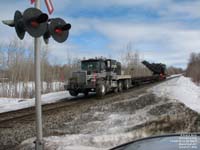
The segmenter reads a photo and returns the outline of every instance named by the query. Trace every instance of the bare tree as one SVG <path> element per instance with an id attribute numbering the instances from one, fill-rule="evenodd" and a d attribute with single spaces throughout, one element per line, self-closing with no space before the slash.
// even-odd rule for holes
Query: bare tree
<path id="1" fill-rule="evenodd" d="M 199 68 L 200 64 L 200 53 L 191 53 L 188 65 L 186 71 L 186 76 L 190 77 L 192 78 L 194 82 L 199 83 L 200 83 L 200 66 Z"/>
<path id="2" fill-rule="evenodd" d="M 135 50 L 135 51 L 132 50 L 132 46 L 131 43 L 128 43 L 126 49 L 125 54 L 124 52 L 121 58 L 122 66 L 122 67 L 124 70 L 126 74 L 130 74 L 132 77 L 143 76 L 151 75 L 151 73 L 141 62 L 139 51 Z"/>
<path id="3" fill-rule="evenodd" d="M 179 74 L 184 73 L 184 70 L 181 68 L 179 68 L 171 66 L 167 68 L 166 72 L 168 75 Z"/>

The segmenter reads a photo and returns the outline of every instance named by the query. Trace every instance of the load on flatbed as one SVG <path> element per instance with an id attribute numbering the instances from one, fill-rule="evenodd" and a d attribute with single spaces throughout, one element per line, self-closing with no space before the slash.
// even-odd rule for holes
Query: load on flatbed
<path id="1" fill-rule="evenodd" d="M 126 75 L 122 74 L 121 65 L 121 63 L 117 61 L 112 59 L 107 59 L 99 58 L 97 59 L 92 59 L 82 60 L 81 63 L 81 69 L 80 71 L 76 71 L 72 73 L 72 77 L 69 79 L 68 84 L 64 85 L 64 88 L 69 91 L 69 92 L 72 96 L 76 96 L 80 93 L 84 93 L 86 96 L 90 92 L 96 92 L 97 96 L 102 96 L 111 91 L 120 92 L 124 90 L 128 89 L 133 86 L 142 84 L 147 82 L 151 82 L 160 80 L 165 79 L 166 73 L 165 75 L 165 70 L 166 66 L 163 64 L 151 64 L 146 61 L 141 62 L 154 73 L 153 74 L 152 76 L 140 77 L 131 77 L 131 75 Z"/>

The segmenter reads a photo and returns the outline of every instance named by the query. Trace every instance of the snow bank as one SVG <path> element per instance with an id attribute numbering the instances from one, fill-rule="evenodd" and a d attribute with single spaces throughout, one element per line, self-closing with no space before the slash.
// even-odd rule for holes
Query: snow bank
<path id="1" fill-rule="evenodd" d="M 26 108 L 31 107 L 35 105 L 35 98 L 31 99 L 25 99 L 9 98 L 0 98 L 0 113 L 16 110 Z M 44 104 L 53 103 L 65 98 L 71 98 L 71 97 L 68 91 L 60 91 L 62 92 L 57 92 L 45 94 L 42 95 L 42 104 Z"/>
<path id="2" fill-rule="evenodd" d="M 97 125 L 94 121 L 93 121 L 89 123 L 83 128 L 81 129 L 81 133 L 79 134 L 68 134 L 60 136 L 54 136 L 46 137 L 44 138 L 45 144 L 45 148 L 48 150 L 55 150 L 53 149 L 60 150 L 106 150 L 118 145 L 126 143 L 131 141 L 134 139 L 142 137 L 147 137 L 146 133 L 141 130 L 137 131 L 128 131 L 127 133 L 127 129 L 131 128 L 141 122 L 145 123 L 143 122 L 147 121 L 145 119 L 141 119 L 141 113 L 135 114 L 132 115 L 128 114 L 121 115 L 117 113 L 118 114 L 112 114 L 107 116 L 106 120 L 102 121 L 98 121 Z M 33 150 L 34 148 L 34 144 L 32 144 L 34 140 L 34 138 L 33 138 L 26 140 L 21 143 L 21 147 L 25 149 L 29 149 Z M 91 133 L 87 134 L 87 132 L 86 128 L 90 129 Z M 27 144 L 27 148 L 24 148 L 26 146 Z"/>
<path id="3" fill-rule="evenodd" d="M 15 83 L 9 82 L 5 82 L 1 83 L 0 81 L 0 97 L 20 97 L 18 98 L 24 97 L 25 94 L 28 98 L 32 98 L 34 94 L 35 88 L 35 83 L 33 82 L 21 82 Z M 64 90 L 64 83 L 62 82 L 53 82 L 49 83 L 45 82 L 42 82 L 42 93 L 56 92 L 59 91 Z"/>
<path id="4" fill-rule="evenodd" d="M 134 100 L 135 101 L 143 95 L 138 95 L 140 96 L 118 102 L 114 102 L 110 104 L 93 106 L 90 112 L 83 112 L 79 117 L 81 118 L 75 118 L 71 121 L 63 124 L 67 125 L 58 131 L 66 135 L 56 136 L 44 137 L 46 149 L 53 150 L 55 149 L 60 150 L 105 150 L 121 144 L 126 143 L 134 139 L 148 136 L 144 130 L 134 130 L 134 126 L 135 127 L 148 121 L 157 119 L 157 116 L 153 116 L 149 114 L 150 110 L 155 107 L 166 103 L 166 101 L 160 100 L 152 105 L 146 105 L 142 108 L 133 113 L 128 111 L 128 109 L 124 109 L 124 111 L 120 111 L 110 112 L 104 110 L 112 110 L 113 106 L 119 104 L 118 106 L 122 106 L 125 102 L 132 106 Z M 200 111 L 200 88 L 193 83 L 189 78 L 181 77 L 172 79 L 150 89 L 149 92 L 152 92 L 159 96 L 169 97 L 170 99 L 174 99 L 179 100 L 197 111 Z M 71 130 L 70 127 L 78 128 L 78 133 L 76 134 L 72 131 L 73 134 L 66 134 L 65 130 Z M 21 144 L 22 147 L 26 145 L 26 143 L 29 149 L 31 144 L 29 143 L 34 143 L 28 139 Z M 34 145 L 32 144 L 32 148 L 34 149 Z"/>
<path id="5" fill-rule="evenodd" d="M 134 113 L 129 113 L 125 111 L 107 112 L 103 110 L 111 110 L 112 105 L 118 104 L 114 102 L 111 105 L 95 106 L 91 108 L 91 112 L 83 112 L 79 118 L 75 118 L 70 122 L 66 122 L 64 128 L 58 130 L 59 132 L 66 135 L 45 137 L 44 139 L 45 143 L 45 148 L 49 150 L 55 150 L 53 149 L 60 150 L 106 150 L 116 146 L 122 144 L 129 142 L 136 138 L 147 137 L 146 133 L 142 130 L 132 131 L 132 129 L 136 126 L 144 123 L 150 119 L 148 113 L 152 106 L 142 108 L 138 110 Z M 23 148 L 27 145 L 26 149 L 34 150 L 34 145 L 29 143 L 33 143 L 33 139 L 29 139 L 20 144 Z M 79 129 L 79 133 L 75 134 L 66 134 L 65 131 L 66 130 L 70 131 L 72 126 Z M 132 98 L 125 102 L 129 103 L 136 100 L 142 96 L 138 95 L 140 96 Z M 86 120 L 89 119 L 88 122 L 82 120 Z M 155 119 L 152 115 L 152 120 Z M 123 105 L 124 101 L 121 101 Z M 160 103 L 158 102 L 156 105 Z"/>
<path id="6" fill-rule="evenodd" d="M 166 78 L 170 78 L 182 76 L 184 74 L 174 74 L 172 75 L 171 75 L 168 77 Z"/>
<path id="7" fill-rule="evenodd" d="M 160 97 L 168 97 L 168 98 L 177 100 L 183 103 L 190 108 L 200 113 L 200 87 L 193 83 L 190 78 L 188 78 L 181 76 L 181 77 L 173 79 L 163 83 L 156 86 L 149 90 L 151 91 L 155 94 Z"/>

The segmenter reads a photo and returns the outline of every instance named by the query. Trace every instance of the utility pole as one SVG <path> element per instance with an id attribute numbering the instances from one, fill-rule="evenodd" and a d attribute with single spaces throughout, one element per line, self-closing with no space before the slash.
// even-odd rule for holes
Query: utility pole
<path id="1" fill-rule="evenodd" d="M 41 41 L 40 37 L 36 37 L 38 38 L 34 38 L 34 51 L 35 69 L 35 90 L 36 94 L 35 99 L 36 119 L 36 141 L 35 149 L 38 150 L 43 150 L 43 141 L 42 124 L 42 116 L 41 99 L 41 76 L 40 59 L 40 55 Z M 35 0 L 35 8 L 40 9 L 40 0 Z"/>

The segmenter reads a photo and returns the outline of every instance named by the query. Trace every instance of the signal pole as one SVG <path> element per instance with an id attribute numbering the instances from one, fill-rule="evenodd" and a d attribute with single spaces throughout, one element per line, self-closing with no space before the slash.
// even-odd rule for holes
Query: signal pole
<path id="1" fill-rule="evenodd" d="M 36 119 L 36 141 L 35 149 L 38 150 L 43 150 L 43 142 L 42 125 L 42 117 L 41 100 L 41 77 L 40 58 L 40 54 L 41 42 L 40 37 L 34 39 L 34 51 L 35 69 L 35 90 L 36 94 L 35 97 L 35 101 Z M 40 4 L 41 4 L 40 0 L 35 0 L 35 8 L 40 9 Z"/>
<path id="2" fill-rule="evenodd" d="M 25 10 L 22 14 L 19 10 L 15 11 L 14 18 L 13 20 L 3 20 L 2 22 L 6 25 L 11 26 L 9 27 L 14 27 L 18 37 L 19 37 L 22 41 L 25 35 L 25 32 L 28 32 L 31 36 L 35 38 L 34 41 L 34 59 L 35 69 L 34 67 L 35 75 L 35 100 L 36 122 L 36 132 L 35 149 L 38 150 L 43 150 L 44 142 L 43 144 L 42 122 L 42 117 L 41 96 L 41 79 L 40 58 L 41 40 L 39 37 L 43 36 L 43 38 L 46 44 L 48 43 L 48 39 L 52 36 L 54 40 L 60 43 L 61 43 L 67 40 L 70 28 L 71 28 L 71 24 L 65 22 L 63 19 L 59 18 L 55 18 L 48 20 L 48 15 L 44 13 L 40 10 L 40 5 L 41 1 L 39 0 L 31 0 L 31 4 L 35 2 L 35 8 L 29 8 Z M 54 11 L 53 6 L 51 2 L 51 0 L 45 0 L 48 9 L 50 14 Z"/>

